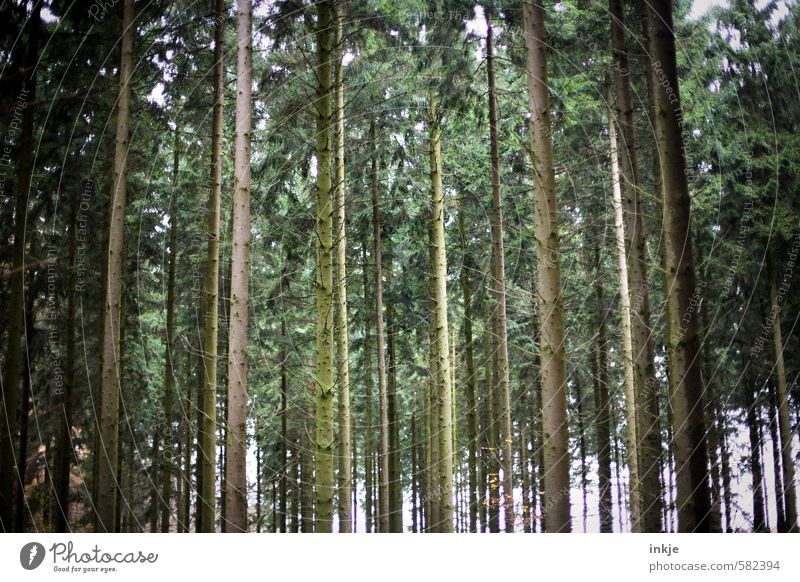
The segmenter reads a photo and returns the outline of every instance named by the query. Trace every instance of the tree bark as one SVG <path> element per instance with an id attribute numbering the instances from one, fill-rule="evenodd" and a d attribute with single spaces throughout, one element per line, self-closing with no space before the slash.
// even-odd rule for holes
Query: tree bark
<path id="1" fill-rule="evenodd" d="M 34 107 L 28 105 L 36 98 L 36 83 L 39 27 L 41 3 L 34 3 L 33 11 L 26 24 L 28 35 L 24 65 L 28 72 L 23 79 L 22 90 L 17 99 L 27 105 L 23 108 L 20 131 L 18 176 L 14 213 L 14 238 L 11 269 L 9 278 L 8 335 L 2 382 L 2 402 L 0 406 L 0 531 L 11 532 L 15 530 L 13 494 L 15 483 L 19 483 L 18 464 L 25 459 L 18 458 L 17 426 L 17 414 L 20 380 L 22 376 L 22 340 L 24 332 L 25 252 L 25 238 L 27 226 L 27 216 L 33 169 L 33 135 Z"/>
<path id="2" fill-rule="evenodd" d="M 464 349 L 466 369 L 466 388 L 468 456 L 469 504 L 469 532 L 478 532 L 478 449 L 479 417 L 476 398 L 476 383 L 474 357 L 472 313 L 472 294 L 470 272 L 472 265 L 468 251 L 464 197 L 463 193 L 459 203 L 458 224 L 460 241 L 463 257 L 463 261 L 460 276 L 464 307 Z"/>
<path id="3" fill-rule="evenodd" d="M 95 451 L 95 462 L 98 462 L 95 508 L 95 532 L 109 532 L 114 530 L 117 501 L 118 427 L 121 364 L 120 357 L 120 323 L 125 245 L 124 240 L 124 223 L 127 187 L 127 168 L 134 28 L 133 21 L 134 13 L 133 0 L 123 0 L 123 7 L 120 68 L 120 84 L 117 111 L 113 180 L 110 213 L 106 279 L 106 289 L 102 363 L 100 426 L 100 450 Z"/>
<path id="4" fill-rule="evenodd" d="M 373 433 L 372 402 L 373 387 L 372 366 L 371 311 L 370 307 L 372 302 L 369 285 L 369 273 L 367 259 L 367 238 L 366 232 L 362 244 L 362 265 L 364 300 L 364 374 L 365 396 L 364 446 L 365 478 L 365 516 L 367 533 L 372 533 L 374 529 L 373 473 Z"/>
<path id="5" fill-rule="evenodd" d="M 252 109 L 252 0 L 237 0 L 237 68 L 235 126 L 235 188 L 233 204 L 233 228 L 231 258 L 231 284 L 228 345 L 228 384 L 226 454 L 226 514 L 227 532 L 244 532 L 248 531 L 247 506 L 246 465 L 247 367 L 248 293 L 250 262 L 250 203 L 251 169 L 250 165 Z"/>
<path id="6" fill-rule="evenodd" d="M 496 304 L 494 314 L 496 321 L 496 345 L 498 373 L 498 381 L 495 387 L 500 407 L 500 447 L 503 470 L 503 504 L 506 533 L 513 533 L 515 520 L 514 513 L 513 486 L 513 445 L 509 390 L 510 378 L 508 352 L 504 244 L 504 234 L 501 189 L 499 142 L 497 123 L 497 108 L 493 45 L 493 32 L 488 11 L 486 15 L 487 33 L 486 39 L 490 140 L 492 198 L 492 215 L 491 219 L 492 245 L 494 271 L 492 279 L 492 289 Z"/>
<path id="7" fill-rule="evenodd" d="M 161 510 L 162 508 L 161 533 L 169 533 L 171 512 L 170 505 L 172 486 L 173 467 L 171 452 L 176 441 L 173 426 L 173 397 L 175 381 L 174 348 L 175 318 L 175 298 L 177 243 L 177 217 L 178 207 L 176 199 L 178 182 L 180 157 L 179 148 L 180 132 L 176 127 L 173 157 L 172 196 L 170 214 L 169 237 L 169 257 L 167 291 L 167 312 L 165 362 L 164 381 L 164 429 L 163 450 L 161 454 L 162 465 L 161 469 L 162 479 Z"/>
<path id="8" fill-rule="evenodd" d="M 224 88 L 224 70 L 223 65 L 225 6 L 224 0 L 215 0 L 214 67 L 214 101 L 212 122 L 211 165 L 211 188 L 208 205 L 207 228 L 207 256 L 204 283 L 204 310 L 202 342 L 201 346 L 202 362 L 200 373 L 202 377 L 202 388 L 198 403 L 202 421 L 199 427 L 198 472 L 198 531 L 209 533 L 215 532 L 216 514 L 216 423 L 218 336 L 220 226 L 222 177 L 222 155 Z"/>
<path id="9" fill-rule="evenodd" d="M 699 344 L 696 282 L 691 237 L 690 198 L 682 140 L 683 116 L 680 104 L 671 0 L 655 0 L 648 11 L 648 26 L 652 104 L 655 112 L 654 126 L 659 150 L 660 183 L 663 200 L 663 223 L 665 258 L 665 276 L 667 284 L 668 354 L 670 390 L 670 402 L 673 412 L 677 482 L 678 527 L 680 532 L 708 532 L 710 528 L 710 507 L 701 368 L 702 357 Z"/>
<path id="10" fill-rule="evenodd" d="M 768 251 L 768 266 L 770 282 L 770 296 L 773 343 L 773 351 L 775 363 L 775 377 L 778 419 L 782 455 L 783 483 L 783 496 L 785 504 L 785 513 L 788 531 L 794 533 L 798 532 L 798 517 L 795 484 L 794 457 L 792 447 L 793 432 L 789 414 L 789 398 L 783 353 L 784 348 L 782 338 L 780 317 L 782 296 L 778 296 L 778 291 L 772 254 Z"/>
<path id="11" fill-rule="evenodd" d="M 379 200 L 377 168 L 377 160 L 373 154 L 371 162 L 371 189 L 372 203 L 375 274 L 375 310 L 376 332 L 380 421 L 379 480 L 379 532 L 384 533 L 390 530 L 389 513 L 390 509 L 389 488 L 389 459 L 388 392 L 385 359 L 383 309 L 383 293 L 381 219 Z M 370 139 L 374 153 L 376 150 L 376 127 L 373 119 L 370 125 Z"/>
<path id="12" fill-rule="evenodd" d="M 316 461 L 315 482 L 316 504 L 316 531 L 322 533 L 331 532 L 333 516 L 335 439 L 334 434 L 334 405 L 335 389 L 333 381 L 333 203 L 331 176 L 332 144 L 331 110 L 332 96 L 331 65 L 334 23 L 333 0 L 323 0 L 318 6 L 317 34 L 316 95 L 316 150 L 317 166 L 316 189 L 316 367 Z"/>
<path id="13" fill-rule="evenodd" d="M 444 207 L 444 193 L 442 187 L 442 167 L 440 137 L 440 123 L 436 95 L 429 99 L 428 116 L 429 146 L 431 190 L 431 213 L 430 234 L 431 256 L 431 284 L 433 304 L 433 330 L 432 337 L 435 347 L 435 361 L 433 380 L 433 397 L 436 401 L 439 457 L 438 482 L 433 494 L 437 498 L 440 513 L 436 531 L 442 533 L 453 532 L 453 448 L 452 393 L 448 344 L 447 293 L 446 289 L 447 271 L 444 229 L 445 216 Z"/>
<path id="14" fill-rule="evenodd" d="M 620 141 L 618 152 L 621 174 L 621 189 L 628 272 L 631 332 L 635 392 L 638 494 L 640 507 L 635 514 L 641 522 L 634 526 L 634 530 L 649 533 L 661 531 L 660 515 L 661 509 L 659 461 L 661 444 L 658 404 L 658 387 L 655 375 L 654 352 L 650 320 L 649 289 L 647 276 L 645 227 L 643 205 L 640 199 L 640 188 L 629 68 L 624 30 L 622 0 L 610 0 L 612 52 L 616 92 L 617 121 L 620 127 Z"/>
<path id="15" fill-rule="evenodd" d="M 540 341 L 543 415 L 544 479 L 545 502 L 542 506 L 546 532 L 569 532 L 571 528 L 569 460 L 566 383 L 565 343 L 558 224 L 558 207 L 556 199 L 546 55 L 544 35 L 544 10 L 541 0 L 534 0 L 523 7 L 525 39 L 527 50 L 528 99 L 530 114 L 531 147 L 534 170 L 534 231 L 536 240 L 538 283 L 538 295 L 541 337 Z"/>
<path id="16" fill-rule="evenodd" d="M 335 209 L 337 230 L 336 243 L 336 288 L 337 306 L 336 313 L 338 320 L 336 336 L 338 370 L 339 472 L 338 492 L 339 532 L 344 533 L 352 532 L 352 439 L 350 419 L 349 331 L 348 324 L 346 255 L 347 244 L 346 229 L 345 171 L 344 150 L 345 137 L 344 120 L 344 76 L 343 60 L 344 48 L 342 7 L 337 5 L 335 9 L 336 32 L 335 91 L 336 153 Z"/>

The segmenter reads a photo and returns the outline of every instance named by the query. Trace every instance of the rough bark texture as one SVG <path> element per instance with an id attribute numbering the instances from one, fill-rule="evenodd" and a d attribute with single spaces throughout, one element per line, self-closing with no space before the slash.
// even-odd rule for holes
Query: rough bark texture
<path id="1" fill-rule="evenodd" d="M 224 48 L 224 19 L 225 9 L 224 0 L 215 0 L 214 101 L 212 124 L 211 163 L 211 188 L 208 205 L 207 230 L 208 240 L 203 305 L 202 368 L 200 372 L 202 379 L 199 405 L 201 424 L 199 428 L 198 469 L 198 517 L 197 530 L 203 532 L 214 532 L 216 521 L 216 423 L 219 283 L 219 258 L 222 175 L 222 157 L 224 86 L 223 54 Z"/>
<path id="2" fill-rule="evenodd" d="M 337 321 L 336 338 L 338 374 L 338 414 L 339 432 L 338 497 L 339 531 L 346 534 L 352 531 L 352 441 L 350 417 L 350 389 L 347 288 L 346 251 L 347 247 L 346 226 L 345 173 L 344 150 L 345 137 L 344 125 L 343 38 L 341 6 L 336 9 L 335 119 L 336 125 L 336 159 L 335 210 L 337 231 L 336 242 L 336 311 Z"/>
<path id="3" fill-rule="evenodd" d="M 228 380 L 225 493 L 226 532 L 248 531 L 247 508 L 246 465 L 247 367 L 248 293 L 250 262 L 250 203 L 251 169 L 250 165 L 252 108 L 252 0 L 239 0 L 237 6 L 237 65 L 234 161 L 235 185 L 233 204 L 233 226 L 231 260 L 231 283 L 228 344 Z"/>
<path id="4" fill-rule="evenodd" d="M 498 381 L 495 387 L 500 409 L 500 447 L 503 471 L 503 505 L 506 533 L 514 532 L 513 470 L 513 445 L 509 390 L 510 379 L 507 334 L 504 234 L 501 189 L 499 143 L 497 123 L 497 107 L 493 47 L 493 32 L 488 12 L 486 16 L 487 30 L 486 44 L 489 111 L 492 200 L 492 213 L 491 220 L 493 264 L 492 290 L 496 304 L 494 314 L 495 320 Z"/>
<path id="5" fill-rule="evenodd" d="M 453 447 L 452 392 L 448 343 L 447 294 L 446 290 L 447 270 L 444 229 L 445 220 L 439 119 L 437 110 L 436 97 L 432 97 L 429 105 L 428 118 L 431 195 L 430 251 L 431 257 L 431 283 L 433 316 L 432 339 L 434 345 L 433 392 L 432 396 L 436 401 L 435 410 L 438 416 L 436 439 L 439 451 L 438 481 L 432 493 L 438 501 L 439 513 L 435 531 L 444 533 L 453 532 Z"/>
<path id="6" fill-rule="evenodd" d="M 544 529 L 548 532 L 569 532 L 571 527 L 569 492 L 570 488 L 565 353 L 560 257 L 560 244 L 558 230 L 558 206 L 556 201 L 545 41 L 544 36 L 544 10 L 540 0 L 524 3 L 524 30 L 527 53 L 528 98 L 530 114 L 531 149 L 533 157 L 534 191 L 534 232 L 536 244 L 538 283 L 538 304 L 540 321 L 541 385 L 543 417 L 544 484 L 545 498 L 543 507 Z"/>
<path id="7" fill-rule="evenodd" d="M 665 254 L 665 274 L 667 291 L 668 349 L 670 402 L 673 412 L 677 482 L 678 529 L 682 532 L 708 532 L 710 507 L 701 370 L 701 358 L 698 329 L 697 294 L 691 236 L 690 200 L 682 140 L 683 116 L 680 105 L 671 0 L 655 0 L 648 10 L 651 98 L 655 114 L 654 125 L 659 151 L 660 182 L 663 201 L 663 231 Z"/>
<path id="8" fill-rule="evenodd" d="M 332 102 L 331 59 L 333 55 L 334 19 L 332 0 L 326 0 L 318 4 L 317 34 L 316 95 L 316 150 L 317 166 L 316 189 L 316 363 L 316 469 L 315 473 L 316 511 L 316 531 L 322 533 L 331 532 L 333 516 L 335 439 L 334 434 L 334 410 L 333 355 L 334 349 L 333 310 L 333 197 L 331 176 L 332 148 L 331 108 Z"/>
<path id="9" fill-rule="evenodd" d="M 117 501 L 118 429 L 120 377 L 120 326 L 124 246 L 124 222 L 127 188 L 127 168 L 134 28 L 133 23 L 133 0 L 123 0 L 123 10 L 120 67 L 120 82 L 117 115 L 112 193 L 110 210 L 106 281 L 105 312 L 103 330 L 103 350 L 102 363 L 99 449 L 95 453 L 95 462 L 98 463 L 95 506 L 95 532 L 113 531 L 114 527 Z"/>

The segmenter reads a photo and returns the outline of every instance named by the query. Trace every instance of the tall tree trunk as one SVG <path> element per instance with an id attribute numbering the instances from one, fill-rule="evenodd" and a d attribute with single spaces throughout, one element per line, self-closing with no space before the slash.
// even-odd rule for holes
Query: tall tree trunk
<path id="1" fill-rule="evenodd" d="M 162 533 L 169 533 L 171 511 L 170 506 L 173 468 L 172 463 L 172 451 L 176 442 L 173 426 L 173 397 L 175 381 L 174 349 L 175 317 L 175 290 L 177 247 L 177 219 L 178 205 L 176 200 L 179 172 L 180 155 L 179 150 L 180 136 L 179 129 L 176 127 L 173 157 L 173 170 L 172 183 L 173 191 L 171 201 L 169 235 L 169 258 L 167 292 L 167 312 L 164 387 L 164 435 L 163 450 L 161 454 L 162 466 L 162 483 L 161 506 L 162 511 L 161 528 Z"/>
<path id="2" fill-rule="evenodd" d="M 617 118 L 620 128 L 620 141 L 618 153 L 621 172 L 621 190 L 629 283 L 631 330 L 635 391 L 638 495 L 641 506 L 637 512 L 640 523 L 633 530 L 645 532 L 661 532 L 660 514 L 661 510 L 659 462 L 661 443 L 658 407 L 658 397 L 650 316 L 644 213 L 639 193 L 640 189 L 629 69 L 624 29 L 622 0 L 609 0 L 616 95 Z"/>
<path id="3" fill-rule="evenodd" d="M 246 465 L 247 366 L 248 290 L 250 263 L 250 199 L 251 169 L 250 164 L 252 109 L 252 7 L 251 0 L 238 0 L 237 11 L 237 66 L 235 152 L 235 188 L 233 206 L 233 227 L 231 261 L 231 285 L 228 348 L 228 380 L 226 462 L 226 516 L 229 532 L 248 531 L 247 508 Z"/>
<path id="4" fill-rule="evenodd" d="M 367 260 L 367 236 L 365 232 L 362 244 L 362 263 L 364 306 L 364 375 L 365 397 L 364 444 L 365 486 L 365 516 L 367 533 L 373 533 L 374 515 L 373 510 L 374 502 L 372 493 L 373 489 L 373 430 L 372 405 L 373 384 L 372 369 L 371 308 L 372 299 L 370 294 L 368 265 Z"/>
<path id="5" fill-rule="evenodd" d="M 117 104 L 117 120 L 112 193 L 110 211 L 106 280 L 106 289 L 102 363 L 100 425 L 100 450 L 95 451 L 95 458 L 98 463 L 95 508 L 95 532 L 113 531 L 114 527 L 117 501 L 118 421 L 120 381 L 120 324 L 123 264 L 125 247 L 124 242 L 124 221 L 127 187 L 127 167 L 134 29 L 133 20 L 134 13 L 133 0 L 123 0 L 119 98 Z"/>
<path id="6" fill-rule="evenodd" d="M 310 533 L 314 531 L 315 500 L 314 489 L 314 471 L 315 461 L 313 437 L 314 433 L 315 391 L 314 385 L 310 381 L 306 390 L 306 410 L 302 435 L 299 443 L 300 451 L 300 478 L 297 485 L 300 489 L 300 515 L 301 519 L 300 528 L 301 533 Z"/>
<path id="7" fill-rule="evenodd" d="M 14 212 L 14 238 L 11 269 L 9 280 L 10 297 L 8 307 L 8 336 L 2 381 L 2 402 L 0 406 L 0 530 L 11 533 L 15 528 L 13 516 L 13 500 L 14 484 L 18 482 L 17 466 L 21 459 L 17 459 L 17 410 L 19 398 L 19 388 L 22 369 L 22 339 L 24 332 L 25 250 L 28 204 L 33 168 L 33 134 L 34 108 L 32 104 L 36 97 L 36 83 L 39 27 L 41 3 L 34 3 L 32 13 L 26 24 L 28 34 L 26 50 L 23 65 L 26 70 L 21 92 L 17 97 L 18 101 L 24 103 L 20 130 L 18 178 Z"/>
<path id="8" fill-rule="evenodd" d="M 63 391 L 59 396 L 60 414 L 56 439 L 55 496 L 55 505 L 53 509 L 53 532 L 64 533 L 69 532 L 69 513 L 70 505 L 69 490 L 71 469 L 74 452 L 72 437 L 72 408 L 75 386 L 75 326 L 77 307 L 76 303 L 77 289 L 76 275 L 78 211 L 81 198 L 75 198 L 71 208 L 67 284 L 66 353 Z M 86 192 L 86 183 L 81 192 Z"/>
<path id="9" fill-rule="evenodd" d="M 397 402 L 396 361 L 395 357 L 396 353 L 394 310 L 394 303 L 390 300 L 386 301 L 386 322 L 388 362 L 387 369 L 387 406 L 389 437 L 389 531 L 395 533 L 401 533 L 403 529 L 402 522 L 403 500 L 402 493 L 401 464 Z M 386 276 L 387 286 L 390 290 L 393 282 L 393 265 L 391 255 L 387 261 Z"/>
<path id="10" fill-rule="evenodd" d="M 30 512 L 25 491 L 25 487 L 27 483 L 28 433 L 31 402 L 31 358 L 28 354 L 23 364 L 22 377 L 22 395 L 20 399 L 17 414 L 19 425 L 19 444 L 18 473 L 16 477 L 15 506 L 15 524 L 14 528 L 16 532 L 25 532 L 26 514 Z M 28 294 L 25 307 L 25 336 L 26 354 L 33 346 L 35 332 L 34 321 L 34 302 L 37 293 L 32 288 Z M 46 510 L 47 506 L 43 504 L 43 514 Z M 45 481 L 45 491 L 48 485 Z M 47 471 L 44 478 L 47 479 Z"/>
<path id="11" fill-rule="evenodd" d="M 784 348 L 782 338 L 780 316 L 781 312 L 780 299 L 778 293 L 772 253 L 768 251 L 768 265 L 770 284 L 770 297 L 773 340 L 773 349 L 775 364 L 775 378 L 778 414 L 778 420 L 782 453 L 783 483 L 786 519 L 788 531 L 794 533 L 798 532 L 798 517 L 795 484 L 794 459 L 792 448 L 793 431 L 789 415 L 789 393 L 787 385 L 783 353 Z"/>
<path id="12" fill-rule="evenodd" d="M 211 188 L 208 206 L 207 229 L 207 255 L 203 302 L 203 331 L 201 348 L 202 362 L 200 373 L 202 377 L 202 389 L 198 403 L 202 421 L 199 427 L 198 468 L 198 508 L 197 531 L 211 533 L 215 532 L 216 514 L 216 426 L 219 287 L 221 194 L 222 186 L 222 155 L 224 88 L 224 70 L 223 65 L 225 6 L 224 0 L 215 0 L 214 67 L 214 101 L 212 122 L 211 165 Z"/>
<path id="13" fill-rule="evenodd" d="M 280 448 L 279 499 L 278 516 L 279 530 L 282 534 L 287 532 L 287 515 L 288 505 L 287 501 L 288 462 L 288 441 L 289 437 L 288 428 L 288 385 L 287 362 L 288 356 L 286 348 L 287 337 L 286 332 L 286 320 L 284 316 L 281 321 L 281 335 L 280 370 L 280 390 L 281 398 L 280 411 L 281 433 Z M 285 290 L 281 289 L 281 294 Z"/>
<path id="14" fill-rule="evenodd" d="M 774 487 L 776 500 L 776 507 L 777 529 L 778 533 L 785 533 L 787 529 L 783 480 L 783 473 L 781 464 L 781 442 L 779 436 L 775 390 L 773 381 L 769 378 L 767 381 L 769 405 L 768 406 L 769 420 L 768 424 L 772 449 L 774 483 Z"/>
<path id="15" fill-rule="evenodd" d="M 378 376 L 379 397 L 380 449 L 378 453 L 379 459 L 379 527 L 378 531 L 382 533 L 388 532 L 390 527 L 389 516 L 390 507 L 389 492 L 389 437 L 388 414 L 388 392 L 386 372 L 384 340 L 383 305 L 381 218 L 379 203 L 377 159 L 374 152 L 371 160 L 371 189 L 373 222 L 375 290 L 375 310 Z M 377 149 L 375 119 L 370 122 L 370 140 L 372 144 L 373 152 Z"/>
<path id="16" fill-rule="evenodd" d="M 608 370 L 608 349 L 605 319 L 606 311 L 604 288 L 604 277 L 600 245 L 596 243 L 593 247 L 595 308 L 594 319 L 594 328 L 598 338 L 593 342 L 592 353 L 592 366 L 593 372 L 595 415 L 594 422 L 598 464 L 598 509 L 601 533 L 613 533 L 613 507 L 611 485 L 611 427 L 609 390 L 610 380 Z"/>
<path id="17" fill-rule="evenodd" d="M 691 236 L 690 198 L 682 140 L 683 116 L 680 104 L 671 0 L 655 0 L 648 11 L 651 98 L 655 112 L 654 126 L 659 150 L 660 182 L 663 200 L 663 229 L 665 254 L 665 275 L 668 291 L 667 298 L 670 398 L 673 414 L 677 479 L 678 528 L 682 532 L 707 532 L 710 528 L 710 507 L 701 367 L 697 314 L 695 307 L 697 293 Z"/>
<path id="18" fill-rule="evenodd" d="M 503 503 L 506 533 L 514 533 L 513 471 L 513 445 L 509 390 L 510 379 L 508 351 L 506 301 L 503 213 L 502 209 L 499 144 L 497 121 L 497 109 L 493 47 L 493 32 L 490 19 L 490 13 L 486 11 L 487 34 L 486 39 L 490 142 L 492 197 L 492 214 L 491 219 L 493 266 L 492 288 L 496 305 L 494 314 L 496 321 L 496 345 L 498 373 L 498 380 L 495 392 L 499 400 L 500 418 L 500 440 L 503 471 Z"/>
<path id="19" fill-rule="evenodd" d="M 545 502 L 542 508 L 546 532 L 569 532 L 571 528 L 569 460 L 563 306 L 558 225 L 558 207 L 556 199 L 546 57 L 544 34 L 544 10 L 541 0 L 534 0 L 523 7 L 525 39 L 527 51 L 528 100 L 531 117 L 530 126 L 534 172 L 534 230 L 536 241 L 538 292 L 541 337 L 540 341 L 543 415 L 544 479 Z"/>
<path id="20" fill-rule="evenodd" d="M 333 198 L 331 179 L 332 143 L 331 110 L 332 95 L 331 64 L 334 22 L 333 0 L 324 0 L 318 4 L 317 36 L 316 93 L 316 150 L 317 166 L 316 189 L 316 363 L 316 469 L 315 473 L 316 509 L 316 531 L 322 533 L 331 532 L 333 516 L 335 439 L 334 428 L 333 340 Z"/>
<path id="21" fill-rule="evenodd" d="M 344 73 L 343 62 L 344 48 L 342 7 L 337 5 L 335 9 L 336 31 L 335 90 L 336 154 L 335 210 L 337 230 L 336 243 L 336 295 L 337 299 L 336 312 L 338 322 L 336 337 L 338 371 L 339 472 L 338 493 L 339 531 L 343 533 L 352 532 L 352 436 L 351 431 L 348 323 L 346 253 L 347 247 L 346 226 L 345 173 L 344 148 L 345 139 L 344 118 Z"/>
<path id="22" fill-rule="evenodd" d="M 622 203 L 616 123 L 612 115 L 609 115 L 609 130 L 611 149 L 612 184 L 615 221 L 615 232 L 620 284 L 620 317 L 622 324 L 623 354 L 624 362 L 624 383 L 627 457 L 629 472 L 629 489 L 632 532 L 640 532 L 641 521 L 640 517 L 639 478 L 637 447 L 634 366 L 634 357 L 632 344 L 631 311 L 627 262 L 627 252 L 625 244 L 625 232 Z M 612 94 L 609 90 L 609 101 L 613 102 Z"/>
<path id="23" fill-rule="evenodd" d="M 191 374 L 191 367 L 193 355 L 191 351 L 186 350 L 186 367 L 183 402 L 184 410 L 182 421 L 184 434 L 183 438 L 181 479 L 180 516 L 178 522 L 180 534 L 190 532 L 191 510 L 192 473 L 191 469 L 193 441 L 192 421 L 189 412 L 199 407 L 197 402 L 192 396 L 192 390 L 190 382 Z"/>
<path id="24" fill-rule="evenodd" d="M 753 393 L 753 382 L 748 371 L 744 376 L 742 382 L 746 421 L 748 426 L 749 446 L 749 462 L 752 481 L 753 532 L 765 531 L 765 522 L 766 518 L 765 503 L 762 486 L 763 478 L 758 429 L 758 416 L 757 403 Z"/>
<path id="25" fill-rule="evenodd" d="M 430 231 L 431 277 L 433 324 L 432 340 L 435 346 L 435 360 L 432 397 L 436 400 L 439 458 L 438 482 L 433 493 L 438 500 L 439 512 L 439 521 L 436 525 L 436 532 L 448 533 L 453 531 L 453 448 L 452 393 L 448 344 L 449 337 L 447 311 L 447 268 L 444 229 L 445 218 L 440 135 L 440 122 L 436 95 L 429 100 L 428 113 L 429 147 L 431 190 L 431 214 Z"/>
<path id="26" fill-rule="evenodd" d="M 582 494 L 582 532 L 587 533 L 588 505 L 587 501 L 588 495 L 588 469 L 586 457 L 586 438 L 584 416 L 583 397 L 584 397 L 580 378 L 580 374 L 576 369 L 574 382 L 576 395 L 576 412 L 578 424 L 578 445 L 580 461 L 581 490 Z"/>

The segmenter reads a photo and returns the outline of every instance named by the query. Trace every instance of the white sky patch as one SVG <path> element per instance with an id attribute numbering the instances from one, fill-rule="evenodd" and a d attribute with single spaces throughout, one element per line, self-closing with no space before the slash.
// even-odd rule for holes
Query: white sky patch
<path id="1" fill-rule="evenodd" d="M 154 87 L 148 95 L 147 100 L 160 106 L 163 106 L 165 102 L 164 93 L 165 88 L 163 83 L 159 82 Z"/>

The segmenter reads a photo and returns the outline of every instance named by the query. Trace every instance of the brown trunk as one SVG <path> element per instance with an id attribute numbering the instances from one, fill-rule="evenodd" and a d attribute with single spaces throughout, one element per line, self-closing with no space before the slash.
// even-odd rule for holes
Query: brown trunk
<path id="1" fill-rule="evenodd" d="M 506 532 L 513 533 L 515 520 L 514 515 L 513 484 L 513 442 L 509 390 L 510 378 L 508 353 L 505 272 L 504 243 L 502 201 L 500 187 L 501 178 L 500 171 L 499 138 L 497 124 L 497 109 L 493 47 L 493 34 L 489 12 L 486 13 L 487 33 L 486 41 L 490 138 L 491 178 L 493 198 L 491 223 L 493 260 L 494 269 L 492 283 L 493 296 L 496 302 L 495 313 L 496 345 L 498 373 L 498 380 L 495 393 L 499 401 L 500 420 L 499 424 L 500 449 L 503 471 L 503 504 Z"/>
<path id="2" fill-rule="evenodd" d="M 95 451 L 95 460 L 98 464 L 95 506 L 95 532 L 113 531 L 117 505 L 118 428 L 120 379 L 120 325 L 123 265 L 125 252 L 124 235 L 124 223 L 127 187 L 127 167 L 134 29 L 133 20 L 134 13 L 133 0 L 123 0 L 119 98 L 117 104 L 117 119 L 112 192 L 110 210 L 106 281 L 106 288 L 102 362 L 100 425 L 100 450 Z"/>
<path id="3" fill-rule="evenodd" d="M 541 387 L 543 408 L 544 492 L 543 516 L 546 532 L 567 532 L 571 531 L 569 459 L 567 412 L 565 344 L 558 216 L 553 159 L 543 6 L 541 0 L 534 0 L 523 7 L 525 39 L 527 50 L 528 100 L 530 115 L 531 148 L 534 170 L 534 230 L 536 243 L 539 315 L 540 319 Z"/>
<path id="4" fill-rule="evenodd" d="M 663 201 L 663 218 L 662 225 L 665 253 L 665 276 L 667 289 L 668 355 L 670 390 L 670 403 L 673 413 L 677 483 L 678 529 L 682 532 L 708 532 L 710 528 L 710 507 L 701 368 L 702 360 L 700 351 L 696 305 L 698 300 L 691 237 L 690 201 L 686 162 L 682 145 L 683 115 L 680 104 L 671 0 L 655 0 L 648 11 L 648 26 L 652 104 L 655 114 L 654 125 L 659 151 L 660 183 Z"/>

